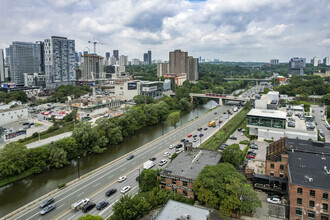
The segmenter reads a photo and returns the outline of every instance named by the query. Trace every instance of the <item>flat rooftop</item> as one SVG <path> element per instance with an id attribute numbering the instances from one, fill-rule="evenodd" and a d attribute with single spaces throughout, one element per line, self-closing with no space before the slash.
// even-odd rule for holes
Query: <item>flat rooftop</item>
<path id="1" fill-rule="evenodd" d="M 181 177 L 189 179 L 196 179 L 204 167 L 208 165 L 215 165 L 219 163 L 221 158 L 221 152 L 204 149 L 194 149 L 191 151 L 185 151 L 181 153 L 164 169 L 160 175 L 173 176 Z"/>
<path id="2" fill-rule="evenodd" d="M 286 112 L 285 112 L 279 110 L 261 109 L 251 109 L 247 116 L 253 116 L 262 117 L 271 118 L 282 119 L 286 119 Z"/>
<path id="3" fill-rule="evenodd" d="M 210 211 L 205 208 L 193 206 L 188 204 L 183 203 L 171 200 L 169 200 L 156 218 L 156 220 L 167 220 L 184 219 L 188 219 L 187 217 L 189 216 L 191 220 L 207 220 L 209 215 L 210 215 Z"/>

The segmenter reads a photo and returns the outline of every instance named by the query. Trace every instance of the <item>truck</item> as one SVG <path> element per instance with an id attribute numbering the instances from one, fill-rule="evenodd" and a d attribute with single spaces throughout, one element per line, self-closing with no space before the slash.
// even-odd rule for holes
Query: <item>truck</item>
<path id="1" fill-rule="evenodd" d="M 144 169 L 149 169 L 153 167 L 154 166 L 155 166 L 154 162 L 149 160 L 148 161 L 144 163 L 143 168 Z"/>
<path id="2" fill-rule="evenodd" d="M 234 112 L 237 112 L 238 110 L 239 109 L 235 106 L 233 109 Z"/>
<path id="3" fill-rule="evenodd" d="M 213 127 L 215 125 L 215 121 L 210 121 L 208 124 L 209 127 Z"/>
<path id="4" fill-rule="evenodd" d="M 74 211 L 80 211 L 78 210 L 82 209 L 83 206 L 87 204 L 90 200 L 89 198 L 86 198 L 82 200 L 75 203 L 71 205 L 71 209 Z"/>

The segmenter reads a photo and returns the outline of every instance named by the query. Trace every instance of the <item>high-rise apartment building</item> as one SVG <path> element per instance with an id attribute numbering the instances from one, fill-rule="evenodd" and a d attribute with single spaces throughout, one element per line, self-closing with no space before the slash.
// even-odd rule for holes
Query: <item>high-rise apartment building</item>
<path id="1" fill-rule="evenodd" d="M 3 49 L 0 49 L 0 82 L 3 82 L 5 79 L 5 64 L 4 53 Z"/>
<path id="2" fill-rule="evenodd" d="M 184 52 L 180 50 L 175 50 L 174 52 L 170 52 L 169 55 L 170 73 L 174 73 L 178 74 L 185 73 L 187 74 L 188 72 L 188 52 Z"/>
<path id="3" fill-rule="evenodd" d="M 10 64 L 10 48 L 5 48 L 5 52 L 6 56 L 5 54 L 5 60 L 6 66 L 9 66 Z"/>
<path id="4" fill-rule="evenodd" d="M 113 50 L 113 56 L 117 59 L 115 60 L 119 60 L 119 50 Z"/>
<path id="5" fill-rule="evenodd" d="M 311 64 L 314 66 L 318 66 L 318 58 L 317 57 L 313 57 L 311 60 Z"/>
<path id="6" fill-rule="evenodd" d="M 68 39 L 65 37 L 52 36 L 50 39 L 44 39 L 45 63 L 46 88 L 56 88 L 61 85 L 75 84 L 76 77 L 75 64 L 75 41 Z"/>
<path id="7" fill-rule="evenodd" d="M 325 57 L 323 60 L 323 64 L 327 66 L 330 66 L 330 60 L 329 56 Z"/>
<path id="8" fill-rule="evenodd" d="M 104 58 L 95 54 L 87 54 L 89 55 L 84 55 L 82 56 L 83 60 L 82 69 L 82 75 L 81 79 L 84 80 L 89 80 L 97 78 L 102 78 L 103 68 L 103 62 Z M 92 76 L 93 73 L 93 78 Z"/>
<path id="9" fill-rule="evenodd" d="M 41 49 L 39 44 L 30 42 L 13 42 L 10 46 L 10 73 L 11 81 L 19 85 L 24 85 L 24 77 L 23 73 L 37 73 L 41 72 L 41 54 L 40 49 Z"/>
<path id="10" fill-rule="evenodd" d="M 148 64 L 152 64 L 152 54 L 150 50 L 148 50 Z"/>
<path id="11" fill-rule="evenodd" d="M 143 56 L 143 60 L 144 64 L 148 64 L 148 53 L 144 53 Z"/>
<path id="12" fill-rule="evenodd" d="M 119 66 L 127 66 L 128 64 L 128 56 L 121 55 L 119 58 Z"/>
<path id="13" fill-rule="evenodd" d="M 140 65 L 140 60 L 136 58 L 134 58 L 133 60 L 132 58 L 131 65 Z"/>
<path id="14" fill-rule="evenodd" d="M 187 80 L 192 81 L 197 81 L 199 79 L 198 70 L 198 58 L 193 58 L 192 56 L 188 56 L 188 67 Z"/>
<path id="15" fill-rule="evenodd" d="M 279 60 L 277 59 L 271 59 L 270 62 L 271 65 L 279 65 Z"/>
<path id="16" fill-rule="evenodd" d="M 110 58 L 110 52 L 106 52 L 106 59 Z"/>
<path id="17" fill-rule="evenodd" d="M 289 74 L 294 75 L 300 75 L 300 76 L 304 75 L 304 71 L 306 66 L 306 59 L 304 58 L 299 58 L 295 57 L 297 58 L 292 58 L 289 62 Z"/>
<path id="18" fill-rule="evenodd" d="M 169 62 L 168 64 L 165 60 L 163 63 L 158 63 L 157 66 L 157 77 L 163 77 L 161 76 L 165 75 L 169 73 Z"/>

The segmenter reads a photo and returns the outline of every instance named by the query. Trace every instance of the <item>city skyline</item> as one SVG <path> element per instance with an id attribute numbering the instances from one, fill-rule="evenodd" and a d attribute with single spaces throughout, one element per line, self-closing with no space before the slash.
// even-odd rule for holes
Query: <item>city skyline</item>
<path id="1" fill-rule="evenodd" d="M 82 51 L 87 47 L 92 51 L 92 46 L 87 42 L 94 39 L 105 44 L 96 46 L 98 54 L 104 56 L 106 52 L 117 49 L 131 58 L 138 58 L 142 61 L 142 51 L 152 50 L 153 58 L 167 60 L 169 51 L 180 49 L 187 52 L 196 58 L 200 56 L 210 59 L 216 58 L 227 61 L 246 61 L 267 62 L 274 57 L 287 62 L 293 57 L 304 57 L 308 58 L 329 56 L 330 40 L 329 24 L 330 16 L 327 12 L 330 8 L 330 3 L 324 0 L 309 1 L 305 0 L 299 5 L 294 1 L 225 1 L 210 0 L 206 1 L 162 1 L 158 0 L 142 1 L 115 1 L 107 2 L 83 0 L 85 1 L 71 0 L 47 1 L 21 0 L 13 2 L 5 0 L 0 10 L 3 16 L 0 43 L 0 48 L 5 49 L 14 41 L 33 42 L 53 36 L 63 36 L 76 41 L 76 51 Z"/>

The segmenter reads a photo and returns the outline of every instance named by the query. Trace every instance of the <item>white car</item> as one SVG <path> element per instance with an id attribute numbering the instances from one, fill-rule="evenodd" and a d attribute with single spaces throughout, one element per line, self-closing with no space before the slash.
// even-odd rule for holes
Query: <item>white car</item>
<path id="1" fill-rule="evenodd" d="M 269 197 L 268 199 L 267 197 L 267 202 L 270 203 L 277 204 L 281 204 L 281 200 L 279 198 L 275 197 Z"/>
<path id="2" fill-rule="evenodd" d="M 169 149 L 173 149 L 175 146 L 176 145 L 170 145 Z"/>
<path id="3" fill-rule="evenodd" d="M 165 157 L 169 157 L 170 155 L 170 153 L 168 152 L 166 152 L 162 155 Z"/>
<path id="4" fill-rule="evenodd" d="M 176 152 L 178 154 L 184 151 L 182 150 L 184 149 L 177 149 Z"/>
<path id="5" fill-rule="evenodd" d="M 123 176 L 119 178 L 118 181 L 120 183 L 126 180 L 128 178 L 125 176 Z"/>
<path id="6" fill-rule="evenodd" d="M 122 188 L 121 193 L 125 194 L 127 192 L 132 188 L 130 186 L 126 186 Z"/>
<path id="7" fill-rule="evenodd" d="M 166 161 L 168 160 L 164 159 L 159 162 L 159 166 L 162 166 L 166 164 L 168 162 Z"/>
<path id="8" fill-rule="evenodd" d="M 196 142 L 200 139 L 198 138 L 196 138 L 192 141 L 195 142 Z"/>

